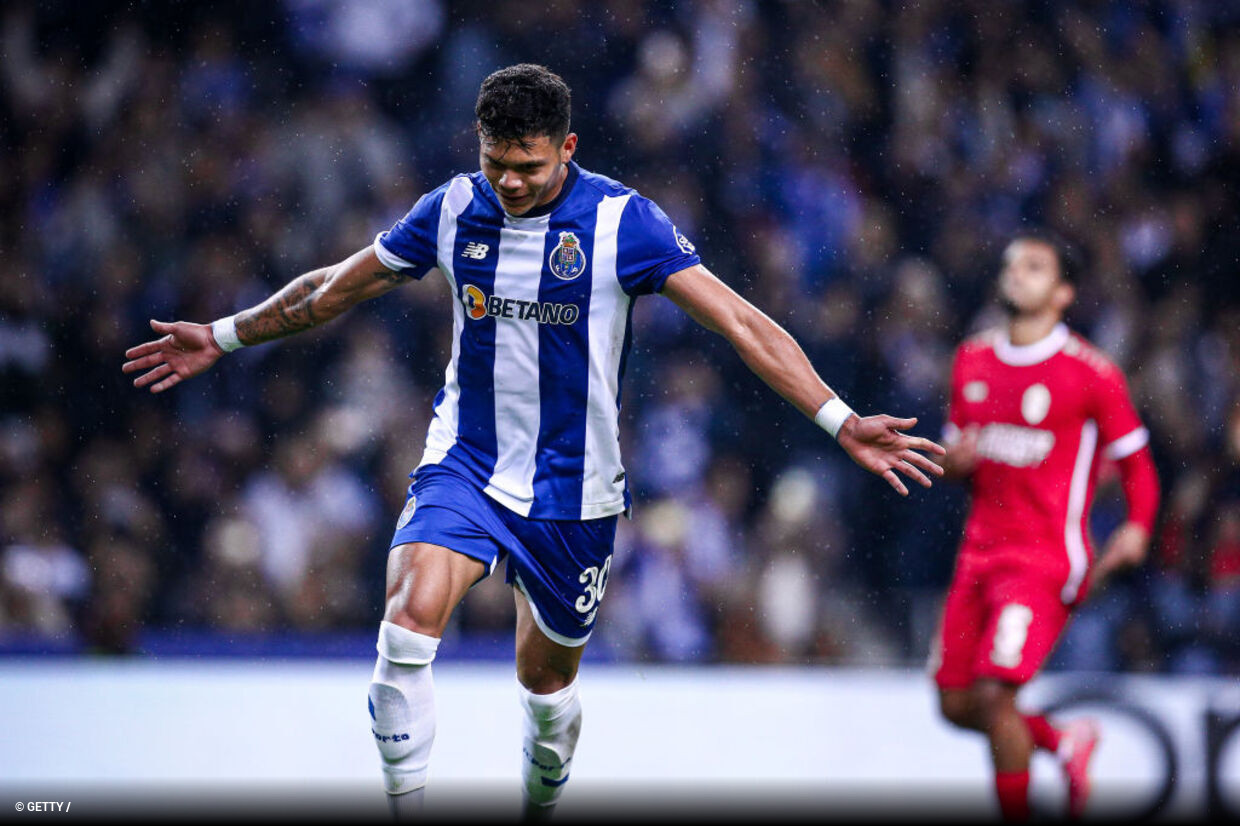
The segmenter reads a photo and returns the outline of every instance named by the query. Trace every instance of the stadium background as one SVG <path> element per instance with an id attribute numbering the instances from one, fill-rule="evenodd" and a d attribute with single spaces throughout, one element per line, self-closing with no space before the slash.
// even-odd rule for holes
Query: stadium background
<path id="1" fill-rule="evenodd" d="M 1152 439 L 1164 497 L 1150 561 L 1091 601 L 1074 621 L 1049 670 L 1235 676 L 1240 656 L 1240 5 L 1186 0 L 996 3 L 989 0 L 819 3 L 776 0 L 481 2 L 409 0 L 82 4 L 18 2 L 0 12 L 0 648 L 13 662 L 57 657 L 370 657 L 381 607 L 384 552 L 448 354 L 447 291 L 435 278 L 402 289 L 306 336 L 236 352 L 208 375 L 154 398 L 120 374 L 124 349 L 149 337 L 148 318 L 207 321 L 256 302 L 299 272 L 347 257 L 400 217 L 421 192 L 478 163 L 470 124 L 478 82 L 496 67 L 523 60 L 547 64 L 570 83 L 581 165 L 624 181 L 661 204 L 717 274 L 796 334 L 824 378 L 859 411 L 919 416 L 922 434 L 939 436 L 952 349 L 960 338 L 997 320 L 990 293 L 1004 239 L 1021 226 L 1046 225 L 1078 244 L 1089 262 L 1071 322 L 1123 366 Z M 586 659 L 614 663 L 763 664 L 915 669 L 923 664 L 966 504 L 960 487 L 945 483 L 900 500 L 751 375 L 725 344 L 657 297 L 638 302 L 621 425 L 636 514 L 622 525 L 600 625 Z M 446 637 L 443 658 L 506 660 L 511 656 L 512 601 L 497 577 L 471 592 Z M 1124 515 L 1113 469 L 1107 469 L 1091 522 L 1100 540 Z"/>

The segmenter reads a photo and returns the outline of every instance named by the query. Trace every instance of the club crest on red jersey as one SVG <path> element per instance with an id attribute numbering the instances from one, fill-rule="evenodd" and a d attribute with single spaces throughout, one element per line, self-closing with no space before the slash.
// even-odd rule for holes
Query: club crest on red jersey
<path id="1" fill-rule="evenodd" d="M 581 248 L 579 239 L 574 233 L 567 231 L 561 231 L 559 237 L 559 242 L 549 257 L 549 267 L 553 275 L 562 280 L 573 280 L 584 272 L 586 265 L 586 257 L 584 252 Z"/>
<path id="2" fill-rule="evenodd" d="M 1048 414 L 1051 402 L 1051 395 L 1049 390 L 1043 383 L 1036 383 L 1026 388 L 1021 401 L 1021 413 L 1028 424 L 1036 426 L 1042 422 Z"/>

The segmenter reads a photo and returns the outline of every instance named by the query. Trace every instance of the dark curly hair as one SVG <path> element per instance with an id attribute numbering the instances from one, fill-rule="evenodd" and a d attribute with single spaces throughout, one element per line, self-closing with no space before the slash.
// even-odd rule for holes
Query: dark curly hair
<path id="1" fill-rule="evenodd" d="M 530 139 L 546 135 L 555 143 L 560 141 L 568 134 L 570 126 L 570 90 L 564 80 L 545 66 L 523 63 L 501 69 L 488 76 L 481 85 L 475 108 L 477 130 L 485 139 L 515 143 L 527 148 Z"/>
<path id="2" fill-rule="evenodd" d="M 1084 254 L 1080 249 L 1066 238 L 1051 230 L 1039 227 L 1019 231 L 1010 237 L 1008 243 L 1019 241 L 1029 241 L 1043 244 L 1049 247 L 1055 252 L 1061 280 L 1074 286 L 1078 286 L 1086 264 Z"/>

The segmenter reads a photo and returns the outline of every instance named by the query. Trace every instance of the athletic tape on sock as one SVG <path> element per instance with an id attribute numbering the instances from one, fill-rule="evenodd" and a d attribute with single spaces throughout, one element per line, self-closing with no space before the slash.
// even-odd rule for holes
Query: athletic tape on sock
<path id="1" fill-rule="evenodd" d="M 378 653 L 391 662 L 409 665 L 427 665 L 434 660 L 441 639 L 418 633 L 397 624 L 382 620 L 376 647 Z"/>

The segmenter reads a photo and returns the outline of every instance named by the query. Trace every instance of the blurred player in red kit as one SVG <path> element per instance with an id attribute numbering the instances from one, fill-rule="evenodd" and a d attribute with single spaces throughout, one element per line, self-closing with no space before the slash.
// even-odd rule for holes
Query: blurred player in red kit
<path id="1" fill-rule="evenodd" d="M 968 479 L 971 497 L 969 512 L 931 661 L 943 716 L 955 725 L 986 734 L 991 749 L 999 807 L 1005 820 L 1028 819 L 1029 766 L 1034 749 L 1045 749 L 1057 756 L 1067 777 L 1069 817 L 1080 817 L 1090 793 L 1088 764 L 1100 736 L 1092 720 L 1076 720 L 1060 728 L 1044 716 L 1018 711 L 1017 694 L 1045 663 L 1077 605 L 1115 571 L 1144 561 L 1158 505 L 1159 487 L 1145 429 L 1131 402 L 1123 373 L 1101 352 L 1067 327 L 1062 316 L 1075 298 L 1075 262 L 1068 246 L 1037 233 L 1015 237 L 1005 249 L 998 287 L 1008 324 L 968 339 L 958 347 L 953 364 L 944 467 L 949 478 Z M 1088 534 L 1088 518 L 1101 459 L 1118 462 L 1128 515 L 1096 556 Z"/>

